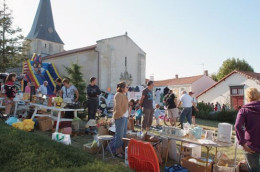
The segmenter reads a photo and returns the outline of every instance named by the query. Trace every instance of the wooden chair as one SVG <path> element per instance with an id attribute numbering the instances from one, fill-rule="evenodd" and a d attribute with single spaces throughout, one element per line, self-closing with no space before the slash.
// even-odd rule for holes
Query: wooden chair
<path id="1" fill-rule="evenodd" d="M 159 172 L 160 170 L 158 159 L 153 147 L 151 144 L 151 143 L 140 141 L 133 139 L 131 139 L 128 146 L 128 155 L 129 167 L 134 170 L 137 171 L 144 171 L 155 172 Z"/>

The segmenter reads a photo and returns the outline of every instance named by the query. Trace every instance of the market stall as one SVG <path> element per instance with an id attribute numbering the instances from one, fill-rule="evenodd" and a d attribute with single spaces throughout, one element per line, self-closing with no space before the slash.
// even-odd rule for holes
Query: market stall
<path id="1" fill-rule="evenodd" d="M 43 105 L 34 103 L 30 103 L 30 105 L 35 107 L 35 109 L 31 119 L 33 119 L 37 116 L 42 117 L 49 117 L 55 121 L 57 121 L 56 126 L 56 127 L 55 131 L 58 132 L 59 128 L 59 123 L 63 121 L 72 121 L 72 119 L 61 118 L 61 112 L 74 112 L 74 117 L 77 117 L 77 112 L 80 111 L 84 111 L 84 109 L 74 109 L 58 108 L 56 107 Z M 38 110 L 40 110 L 43 109 L 49 110 L 52 112 L 49 114 L 37 114 Z M 58 114 L 56 117 L 53 112 L 56 112 L 54 111 L 58 112 Z"/>

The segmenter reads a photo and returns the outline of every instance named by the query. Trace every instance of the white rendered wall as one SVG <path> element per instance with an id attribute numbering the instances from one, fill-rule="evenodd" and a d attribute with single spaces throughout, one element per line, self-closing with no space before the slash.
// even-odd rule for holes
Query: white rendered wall
<path id="1" fill-rule="evenodd" d="M 206 103 L 211 102 L 209 103 L 214 103 L 219 102 L 222 106 L 222 104 L 226 104 L 230 105 L 230 86 L 246 85 L 244 87 L 245 90 L 244 91 L 249 87 L 254 87 L 260 90 L 260 86 L 258 83 L 258 81 L 253 80 L 239 74 L 235 73 L 229 77 L 224 81 L 220 82 L 217 86 L 210 89 L 210 90 L 198 97 L 198 101 L 200 102 L 203 101 Z M 244 103 L 247 103 L 245 97 L 244 99 Z"/>

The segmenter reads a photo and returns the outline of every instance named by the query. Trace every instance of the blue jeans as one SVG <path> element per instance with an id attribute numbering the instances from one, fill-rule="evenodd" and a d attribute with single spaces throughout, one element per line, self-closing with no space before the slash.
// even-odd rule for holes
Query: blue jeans
<path id="1" fill-rule="evenodd" d="M 115 125 L 116 129 L 115 136 L 115 147 L 116 149 L 122 147 L 123 145 L 123 143 L 122 138 L 126 136 L 127 128 L 128 118 L 124 117 L 122 117 L 120 118 L 115 120 Z"/>
<path id="2" fill-rule="evenodd" d="M 260 172 L 260 154 L 256 153 L 252 153 L 244 152 L 246 160 L 247 160 L 248 167 L 250 172 Z"/>
<path id="3" fill-rule="evenodd" d="M 186 116 L 188 122 L 190 123 L 188 124 L 192 124 L 192 107 L 188 107 L 190 108 L 184 108 L 180 116 L 181 129 L 182 127 L 183 129 L 183 124 Z"/>

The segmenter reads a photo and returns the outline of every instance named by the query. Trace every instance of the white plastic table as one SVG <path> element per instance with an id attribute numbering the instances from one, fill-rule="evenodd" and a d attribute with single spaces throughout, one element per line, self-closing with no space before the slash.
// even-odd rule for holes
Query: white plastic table
<path id="1" fill-rule="evenodd" d="M 216 149 L 220 148 L 229 147 L 233 146 L 233 143 L 228 143 L 217 141 L 218 140 L 211 141 L 203 139 L 196 140 L 192 140 L 188 138 L 175 136 L 173 135 L 163 134 L 163 132 L 160 136 L 168 139 L 168 144 L 166 154 L 166 158 L 165 165 L 167 162 L 168 158 L 169 146 L 170 140 L 174 140 L 182 142 L 181 143 L 181 151 L 182 149 L 182 144 L 183 142 L 186 143 L 196 144 L 197 145 L 206 147 L 207 150 L 206 155 L 206 166 L 205 170 L 207 170 L 209 157 L 209 152 L 211 147 L 215 147 L 216 150 L 215 155 L 215 160 L 216 158 L 217 152 L 218 150 Z"/>
<path id="2" fill-rule="evenodd" d="M 17 117 L 18 115 L 17 114 L 17 110 L 24 110 L 28 111 L 29 110 L 29 106 L 25 104 L 29 102 L 29 100 L 22 100 L 14 98 L 13 100 L 14 102 L 15 108 L 13 114 L 13 116 Z M 23 103 L 24 104 L 19 104 L 19 103 Z"/>
<path id="3" fill-rule="evenodd" d="M 63 121 L 72 121 L 72 119 L 61 118 L 61 112 L 71 111 L 74 112 L 74 117 L 77 117 L 77 112 L 80 111 L 84 111 L 84 109 L 72 109 L 60 108 L 52 107 L 44 105 L 34 103 L 30 103 L 31 106 L 35 106 L 35 109 L 33 115 L 31 119 L 32 119 L 37 116 L 42 117 L 49 117 L 53 119 L 51 120 L 57 121 L 56 126 L 56 132 L 58 132 L 59 127 L 59 123 Z M 51 114 L 37 114 L 37 111 L 41 109 L 44 109 L 51 110 Z M 58 112 L 58 115 L 56 116 L 53 115 L 54 110 L 55 111 Z"/>

